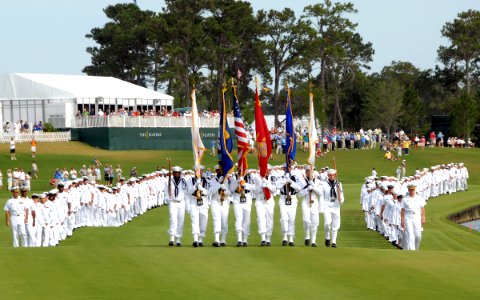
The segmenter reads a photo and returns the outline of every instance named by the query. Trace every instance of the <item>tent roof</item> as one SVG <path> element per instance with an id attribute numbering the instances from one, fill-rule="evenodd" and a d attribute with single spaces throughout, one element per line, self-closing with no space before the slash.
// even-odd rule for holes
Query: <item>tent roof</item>
<path id="1" fill-rule="evenodd" d="M 128 82 L 112 77 L 89 76 L 83 75 L 67 75 L 45 74 L 14 73 L 0 76 L 0 100 L 49 99 L 94 98 L 100 97 L 107 98 L 132 99 L 149 99 L 168 100 L 173 101 L 173 97 L 156 91 L 132 84 Z"/>

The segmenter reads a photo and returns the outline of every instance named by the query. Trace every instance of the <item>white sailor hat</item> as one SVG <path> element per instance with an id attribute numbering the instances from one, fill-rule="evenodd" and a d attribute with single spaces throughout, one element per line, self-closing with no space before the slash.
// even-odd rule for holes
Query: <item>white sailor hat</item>
<path id="1" fill-rule="evenodd" d="M 214 167 L 214 170 L 220 170 L 221 168 L 222 167 L 218 164 L 217 163 Z"/>
<path id="2" fill-rule="evenodd" d="M 407 185 L 407 187 L 409 190 L 412 189 L 416 189 L 416 187 L 417 187 L 415 183 L 411 183 Z"/>
<path id="3" fill-rule="evenodd" d="M 48 194 L 51 195 L 55 195 L 59 192 L 58 191 L 57 189 L 53 189 L 49 191 Z"/>
<path id="4" fill-rule="evenodd" d="M 327 171 L 327 175 L 334 175 L 338 172 L 334 169 L 330 169 Z"/>
<path id="5" fill-rule="evenodd" d="M 33 194 L 32 194 L 31 198 L 39 198 L 39 195 L 35 193 Z"/>
<path id="6" fill-rule="evenodd" d="M 128 180 L 131 182 L 135 182 L 137 179 L 134 177 L 132 177 Z"/>
<path id="7" fill-rule="evenodd" d="M 194 165 L 194 170 L 204 170 L 205 168 L 205 166 L 201 165 L 195 167 Z"/>
<path id="8" fill-rule="evenodd" d="M 46 198 L 47 197 L 47 193 L 45 192 L 42 193 L 38 196 L 41 198 Z"/>
<path id="9" fill-rule="evenodd" d="M 182 168 L 178 166 L 174 166 L 173 168 L 172 166 L 172 172 L 181 172 L 182 170 Z"/>
<path id="10" fill-rule="evenodd" d="M 310 171 L 310 166 L 308 165 L 304 165 L 304 170 L 306 171 Z"/>

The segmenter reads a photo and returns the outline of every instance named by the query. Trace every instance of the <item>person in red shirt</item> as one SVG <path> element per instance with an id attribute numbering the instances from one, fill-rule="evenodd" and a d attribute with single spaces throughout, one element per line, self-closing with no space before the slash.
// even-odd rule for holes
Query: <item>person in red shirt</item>
<path id="1" fill-rule="evenodd" d="M 436 142 L 436 136 L 435 131 L 432 131 L 430 134 L 430 146 L 433 147 L 435 146 Z"/>

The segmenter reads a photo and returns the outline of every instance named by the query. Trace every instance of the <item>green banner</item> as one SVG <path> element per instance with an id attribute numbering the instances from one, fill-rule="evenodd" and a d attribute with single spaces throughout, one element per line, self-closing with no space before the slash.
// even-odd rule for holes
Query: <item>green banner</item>
<path id="1" fill-rule="evenodd" d="M 138 149 L 151 150 L 161 149 L 168 150 L 188 150 L 192 149 L 191 128 L 83 128 L 81 129 L 72 129 L 72 140 L 76 140 L 81 141 L 93 146 L 110 150 L 140 150 Z M 201 128 L 200 133 L 206 149 L 210 149 L 212 140 L 216 145 L 218 130 L 217 128 Z M 234 135 L 233 128 L 231 132 L 234 143 L 236 143 L 236 139 Z"/>

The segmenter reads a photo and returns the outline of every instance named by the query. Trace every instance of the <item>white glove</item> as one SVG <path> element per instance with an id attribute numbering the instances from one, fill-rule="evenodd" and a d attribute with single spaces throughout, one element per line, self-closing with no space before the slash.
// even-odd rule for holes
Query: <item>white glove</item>
<path id="1" fill-rule="evenodd" d="M 262 184 L 262 188 L 266 188 L 267 187 L 267 183 L 265 182 L 263 183 Z"/>
<path id="2" fill-rule="evenodd" d="M 315 188 L 311 185 L 309 185 L 307 189 L 310 191 L 311 191 Z"/>
<path id="3" fill-rule="evenodd" d="M 287 178 L 286 181 L 286 183 L 291 184 L 294 182 L 289 178 Z"/>
<path id="4" fill-rule="evenodd" d="M 201 190 L 202 195 L 206 195 L 207 194 L 207 190 L 205 188 L 201 187 L 199 187 L 200 192 Z"/>
<path id="5" fill-rule="evenodd" d="M 223 190 L 226 190 L 226 188 L 225 184 L 222 184 L 220 188 Z"/>
<path id="6" fill-rule="evenodd" d="M 314 182 L 311 180 L 307 183 L 312 186 L 314 185 Z"/>
<path id="7" fill-rule="evenodd" d="M 164 199 L 165 204 L 167 204 L 167 205 L 171 202 L 171 198 L 168 197 Z"/>

